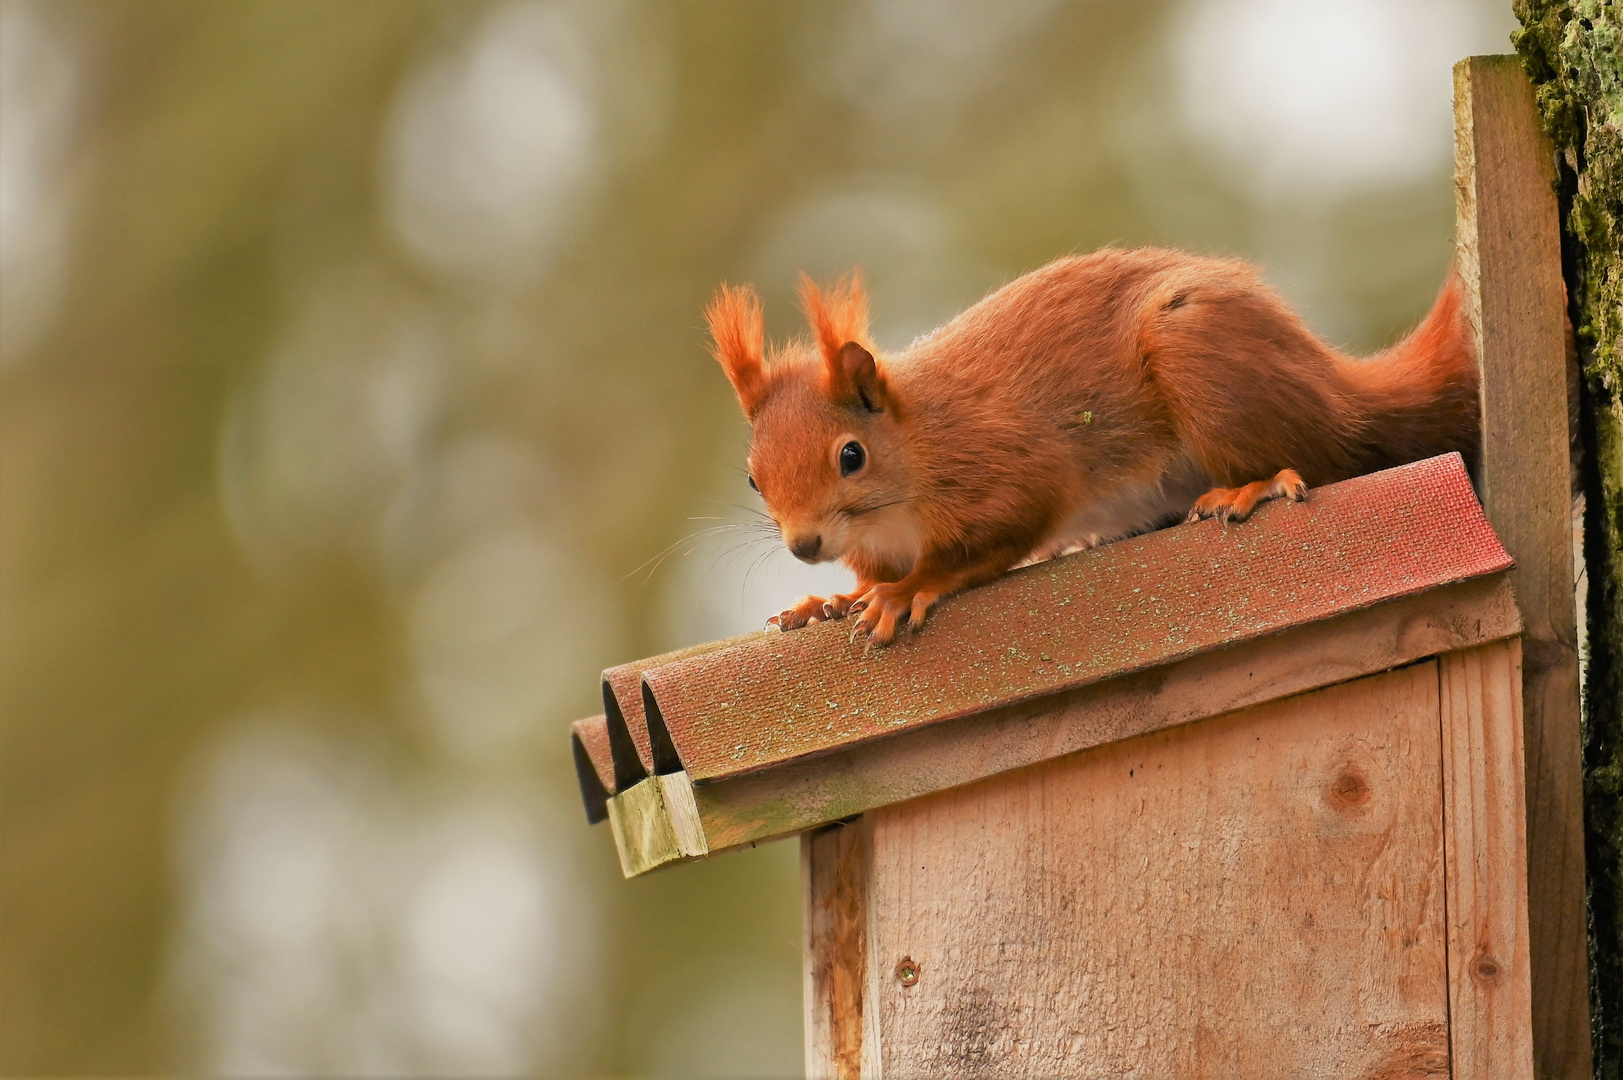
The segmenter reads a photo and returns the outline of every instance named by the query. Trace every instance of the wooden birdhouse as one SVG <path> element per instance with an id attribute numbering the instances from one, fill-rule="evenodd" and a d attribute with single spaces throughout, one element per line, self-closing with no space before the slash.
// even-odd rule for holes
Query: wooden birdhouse
<path id="1" fill-rule="evenodd" d="M 979 1075 L 1310 1076 L 1443 1075 L 1460 1055 L 1487 1054 L 1513 1076 L 1531 1067 L 1521 725 L 1521 622 L 1506 574 L 1512 562 L 1484 518 L 1460 458 L 1453 455 L 1315 490 L 1305 504 L 1270 504 L 1245 525 L 1191 524 L 1024 569 L 940 607 L 926 633 L 869 651 L 838 623 L 734 639 L 609 670 L 604 715 L 574 729 L 589 814 L 609 819 L 626 875 L 795 833 L 803 834 L 808 1068 L 812 1076 Z"/>
<path id="2" fill-rule="evenodd" d="M 1570 881 L 1569 819 L 1526 785 L 1564 766 L 1523 754 L 1565 746 L 1565 683 L 1551 690 L 1550 613 L 1572 594 L 1548 556 L 1547 488 L 1565 492 L 1565 474 L 1521 480 L 1547 440 L 1493 427 L 1508 411 L 1505 378 L 1485 372 L 1483 473 L 1476 486 L 1455 454 L 1313 490 L 1304 504 L 1267 503 L 1246 524 L 1191 523 L 1021 569 L 941 604 L 922 633 L 870 650 L 839 621 L 717 642 L 607 670 L 603 715 L 573 725 L 574 752 L 589 819 L 608 821 L 627 877 L 798 833 L 803 860 L 806 1063 L 810 1076 L 1533 1077 L 1535 1054 L 1578 1061 L 1566 1033 L 1588 999 L 1565 971 L 1572 929 L 1538 931 L 1539 921 L 1571 916 L 1571 890 L 1534 881 L 1535 920 L 1529 924 L 1529 831 L 1554 854 L 1552 876 Z M 1512 334 L 1495 291 L 1517 258 L 1493 251 L 1493 181 L 1468 164 L 1477 259 L 1466 271 L 1486 369 L 1498 356 L 1495 334 Z M 1478 107 L 1523 85 L 1492 61 L 1461 76 Z M 1550 379 L 1534 363 L 1518 392 L 1539 394 Z"/>

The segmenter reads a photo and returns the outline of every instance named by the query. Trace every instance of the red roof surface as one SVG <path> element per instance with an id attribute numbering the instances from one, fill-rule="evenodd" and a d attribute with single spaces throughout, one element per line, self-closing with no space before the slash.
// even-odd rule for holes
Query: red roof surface
<path id="1" fill-rule="evenodd" d="M 641 686 L 643 674 L 648 670 L 704 655 L 768 636 L 763 632 L 705 643 L 606 669 L 602 676 L 602 689 L 609 745 L 613 753 L 615 780 L 609 791 L 622 790 L 654 771 L 654 760 L 645 715 Z"/>
<path id="2" fill-rule="evenodd" d="M 733 639 L 609 670 L 604 677 L 614 771 L 636 780 L 646 773 L 684 770 L 695 784 L 745 774 L 958 717 L 1061 692 L 1463 580 L 1507 570 L 1512 562 L 1488 525 L 1459 456 L 1448 455 L 1313 490 L 1305 503 L 1269 502 L 1244 523 L 1228 525 L 1212 520 L 1182 525 L 1016 571 L 940 603 L 923 631 L 882 650 L 851 641 L 845 620 Z M 614 744 L 616 710 L 629 738 Z"/>
<path id="3" fill-rule="evenodd" d="M 607 816 L 606 799 L 616 792 L 613 775 L 613 765 L 605 715 L 600 715 L 573 722 L 571 729 L 571 743 L 579 784 L 589 823 L 597 823 Z"/>

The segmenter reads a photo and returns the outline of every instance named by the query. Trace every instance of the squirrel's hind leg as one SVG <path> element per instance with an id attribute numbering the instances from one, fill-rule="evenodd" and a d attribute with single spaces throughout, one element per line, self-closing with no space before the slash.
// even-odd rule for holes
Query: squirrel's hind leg
<path id="1" fill-rule="evenodd" d="M 1308 487 L 1294 469 L 1280 470 L 1271 480 L 1254 482 L 1235 488 L 1216 488 L 1197 499 L 1185 521 L 1191 522 L 1214 517 L 1222 521 L 1243 522 L 1261 502 L 1277 498 L 1287 498 L 1293 501 L 1304 501 Z"/>

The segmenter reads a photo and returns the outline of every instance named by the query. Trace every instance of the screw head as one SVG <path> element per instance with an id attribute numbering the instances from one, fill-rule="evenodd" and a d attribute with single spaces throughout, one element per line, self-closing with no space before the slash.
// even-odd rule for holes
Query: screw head
<path id="1" fill-rule="evenodd" d="M 897 965 L 894 973 L 897 980 L 905 987 L 913 986 L 918 982 L 921 974 L 921 967 L 909 957 L 904 957 Z"/>

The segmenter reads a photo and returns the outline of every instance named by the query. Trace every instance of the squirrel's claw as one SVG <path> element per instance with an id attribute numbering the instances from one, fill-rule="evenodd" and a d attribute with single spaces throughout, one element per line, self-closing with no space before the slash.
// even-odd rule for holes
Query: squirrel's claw
<path id="1" fill-rule="evenodd" d="M 809 595 L 803 597 L 793 605 L 768 620 L 768 626 L 775 625 L 782 631 L 792 630 L 813 623 L 821 621 L 824 617 L 824 598 Z"/>
<path id="2" fill-rule="evenodd" d="M 884 605 L 867 607 L 858 617 L 856 629 L 864 634 L 871 644 L 888 645 L 894 640 L 896 629 L 896 615 Z"/>
<path id="3" fill-rule="evenodd" d="M 908 626 L 916 632 L 922 629 L 929 610 L 939 598 L 939 594 L 932 592 L 919 592 L 913 596 L 909 611 Z"/>
<path id="4" fill-rule="evenodd" d="M 902 625 L 914 630 L 922 628 L 927 613 L 940 594 L 933 592 L 915 591 L 899 583 L 888 583 L 875 586 L 851 604 L 850 611 L 854 615 L 853 638 L 859 633 L 865 634 L 870 643 L 883 646 L 892 643 Z"/>
<path id="5" fill-rule="evenodd" d="M 823 605 L 823 616 L 830 619 L 837 618 L 842 618 L 854 611 L 861 610 L 856 606 L 860 601 L 863 594 L 857 593 L 832 595 Z"/>

